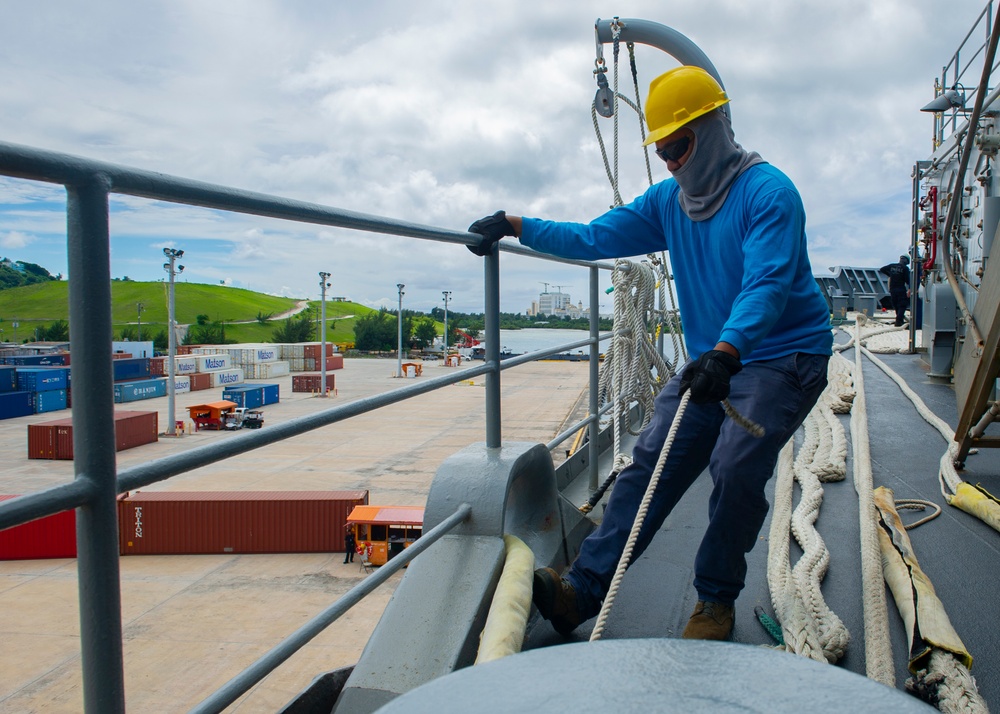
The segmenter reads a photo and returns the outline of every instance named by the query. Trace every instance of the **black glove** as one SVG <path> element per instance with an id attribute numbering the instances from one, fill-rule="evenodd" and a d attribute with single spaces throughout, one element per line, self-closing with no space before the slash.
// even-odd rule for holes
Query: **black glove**
<path id="1" fill-rule="evenodd" d="M 682 395 L 690 387 L 692 403 L 702 404 L 721 401 L 730 395 L 730 378 L 740 372 L 742 368 L 740 360 L 726 352 L 713 349 L 703 354 L 684 370 L 678 393 Z"/>
<path id="2" fill-rule="evenodd" d="M 468 232 L 481 234 L 483 238 L 480 244 L 467 246 L 470 251 L 479 256 L 489 255 L 494 245 L 503 237 L 516 235 L 512 224 L 507 220 L 505 212 L 501 210 L 490 216 L 476 221 L 468 227 Z"/>

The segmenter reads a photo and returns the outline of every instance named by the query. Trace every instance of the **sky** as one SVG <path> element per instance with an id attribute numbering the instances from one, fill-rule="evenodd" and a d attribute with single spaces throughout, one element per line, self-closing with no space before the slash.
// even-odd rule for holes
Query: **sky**
<path id="1" fill-rule="evenodd" d="M 0 33 L 0 140 L 420 224 L 458 230 L 499 209 L 518 215 L 586 222 L 610 208 L 613 199 L 591 117 L 596 18 L 639 18 L 670 26 L 696 43 L 714 63 L 729 93 L 736 139 L 790 176 L 804 198 L 811 264 L 818 275 L 837 265 L 876 267 L 893 261 L 909 247 L 912 166 L 932 152 L 933 116 L 918 110 L 934 97 L 933 84 L 986 4 L 981 0 L 703 0 L 669 3 L 651 0 L 495 1 L 193 0 L 48 0 L 38 3 L 5 3 Z M 329 294 L 373 306 L 398 304 L 397 283 L 405 284 L 403 307 L 426 312 L 443 305 L 442 291 L 450 291 L 449 309 L 472 313 L 483 310 L 483 262 L 461 246 L 218 212 L 124 196 L 111 197 L 112 276 L 162 280 L 163 247 L 184 249 L 184 281 L 230 285 L 297 298 L 320 298 L 318 270 L 331 273 Z M 60 186 L 0 177 L 0 257 L 33 262 L 66 276 L 65 190 Z M 542 290 L 570 292 L 574 302 L 587 299 L 587 269 L 501 254 L 501 311 L 524 312 Z M 619 118 L 620 190 L 626 202 L 648 188 L 636 115 L 626 108 Z M 659 50 L 637 45 L 638 80 L 643 101 L 651 79 L 679 63 Z M 619 92 L 633 96 L 627 60 L 619 73 Z M 600 120 L 608 151 L 614 146 L 612 120 Z M 652 157 L 653 181 L 669 178 L 664 163 Z M 602 271 L 602 296 L 611 276 Z M 612 68 L 611 46 L 603 51 Z"/>

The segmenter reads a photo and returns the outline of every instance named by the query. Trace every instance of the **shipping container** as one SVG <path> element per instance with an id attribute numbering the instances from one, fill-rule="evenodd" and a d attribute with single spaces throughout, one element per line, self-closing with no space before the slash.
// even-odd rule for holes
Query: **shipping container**
<path id="1" fill-rule="evenodd" d="M 347 517 L 355 506 L 368 504 L 368 490 L 353 491 L 135 492 L 118 498 L 120 551 L 121 555 L 140 554 L 175 554 L 344 552 Z"/>
<path id="2" fill-rule="evenodd" d="M 18 389 L 21 391 L 40 392 L 54 390 L 65 390 L 69 385 L 69 368 L 63 367 L 50 368 L 46 367 L 36 367 L 34 368 L 17 368 L 17 377 Z"/>
<path id="3" fill-rule="evenodd" d="M 229 354 L 216 353 L 214 354 L 200 354 L 190 357 L 196 362 L 196 371 L 201 372 L 207 372 L 232 369 L 234 365 L 232 360 Z"/>
<path id="4" fill-rule="evenodd" d="M 285 361 L 274 361 L 276 362 L 251 363 L 243 366 L 245 379 L 271 379 L 290 374 L 290 369 L 289 362 Z"/>
<path id="5" fill-rule="evenodd" d="M 53 353 L 42 355 L 27 355 L 9 356 L 5 359 L 6 365 L 23 366 L 64 366 L 68 357 L 63 353 Z"/>
<path id="6" fill-rule="evenodd" d="M 20 391 L 18 392 L 12 392 L 0 393 L 0 419 L 6 419 L 30 415 L 34 413 L 34 406 L 31 392 Z"/>
<path id="7" fill-rule="evenodd" d="M 199 371 L 197 358 L 194 356 L 184 356 L 182 357 L 175 357 L 174 367 L 175 375 L 182 374 L 192 374 Z"/>
<path id="8" fill-rule="evenodd" d="M 229 355 L 234 366 L 241 367 L 250 364 L 278 361 L 279 357 L 279 345 L 273 344 L 236 344 L 234 345 L 201 347 L 192 349 L 192 354 L 206 355 L 216 353 L 220 353 Z"/>
<path id="9" fill-rule="evenodd" d="M 21 560 L 55 558 L 76 558 L 76 546 L 75 511 L 71 509 L 0 531 L 0 560 Z M 16 498 L 16 495 L 0 495 L 0 501 Z"/>
<path id="10" fill-rule="evenodd" d="M 120 351 L 122 352 L 112 352 L 112 359 L 114 360 L 133 359 L 134 355 L 130 352 Z"/>
<path id="11" fill-rule="evenodd" d="M 285 360 L 302 359 L 318 359 L 322 352 L 322 343 L 318 342 L 313 342 L 309 343 L 303 343 L 281 344 L 280 358 Z M 326 342 L 326 354 L 331 357 L 336 351 L 336 346 L 331 342 Z"/>
<path id="12" fill-rule="evenodd" d="M 234 402 L 238 407 L 242 407 L 248 409 L 255 409 L 264 405 L 264 391 L 262 387 L 258 386 L 249 386 L 239 385 L 224 389 L 222 396 L 223 400 Z"/>
<path id="13" fill-rule="evenodd" d="M 0 393 L 4 393 L 17 391 L 17 366 L 0 366 Z"/>
<path id="14" fill-rule="evenodd" d="M 158 397 L 167 396 L 166 379 L 162 378 L 153 379 L 114 384 L 114 402 L 121 403 L 135 401 Z"/>
<path id="15" fill-rule="evenodd" d="M 153 358 L 155 350 L 153 341 L 149 340 L 143 341 L 112 341 L 112 350 L 113 354 L 122 353 L 126 353 L 136 358 L 142 357 L 147 358 Z"/>
<path id="16" fill-rule="evenodd" d="M 303 374 L 293 375 L 292 380 L 292 392 L 318 393 L 322 391 L 322 375 L 318 373 Z M 331 392 L 335 392 L 335 376 L 331 373 L 327 373 L 326 378 L 327 389 Z"/>
<path id="17" fill-rule="evenodd" d="M 177 345 L 175 349 L 175 355 L 188 355 L 192 354 L 193 349 L 201 346 L 191 345 Z"/>
<path id="18" fill-rule="evenodd" d="M 33 408 L 35 413 L 43 413 L 67 409 L 67 389 L 61 389 L 32 393 L 32 398 Z"/>
<path id="19" fill-rule="evenodd" d="M 36 424 L 28 424 L 28 459 L 38 459 L 73 460 L 73 438 L 72 417 Z M 116 452 L 158 441 L 158 413 L 151 411 L 119 411 L 114 414 L 116 445 Z"/>
<path id="20" fill-rule="evenodd" d="M 112 361 L 113 373 L 113 378 L 116 382 L 141 380 L 150 376 L 149 358 L 130 358 L 128 359 L 117 359 Z"/>
<path id="21" fill-rule="evenodd" d="M 212 388 L 212 377 L 211 373 L 197 373 L 188 375 L 190 382 L 190 391 L 196 391 L 210 389 Z"/>
<path id="22" fill-rule="evenodd" d="M 205 373 L 211 375 L 212 379 L 212 387 L 218 388 L 241 383 L 244 381 L 244 376 L 243 369 L 234 369 Z"/>
<path id="23" fill-rule="evenodd" d="M 151 377 L 161 377 L 166 376 L 166 372 L 167 368 L 166 363 L 166 357 L 151 357 L 149 363 Z"/>
<path id="24" fill-rule="evenodd" d="M 344 366 L 344 358 L 342 354 L 336 353 L 327 359 L 327 370 L 331 370 L 342 369 Z"/>
<path id="25" fill-rule="evenodd" d="M 174 389 L 175 393 L 185 393 L 191 391 L 191 376 L 175 376 L 174 381 Z"/>

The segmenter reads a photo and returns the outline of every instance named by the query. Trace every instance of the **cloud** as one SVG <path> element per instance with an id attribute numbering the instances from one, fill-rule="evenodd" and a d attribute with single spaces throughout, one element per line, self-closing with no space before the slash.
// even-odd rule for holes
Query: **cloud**
<path id="1" fill-rule="evenodd" d="M 607 15 L 607 3 L 447 2 L 390 0 L 377 3 L 160 0 L 128 4 L 98 0 L 84 10 L 69 0 L 51 0 L 39 6 L 12 4 L 0 29 L 0 111 L 5 140 L 252 191 L 456 231 L 494 210 L 585 222 L 607 209 L 612 197 L 589 109 L 595 91 L 593 19 Z M 881 265 L 908 244 L 911 165 L 930 154 L 931 118 L 917 110 L 932 97 L 932 81 L 970 27 L 979 8 L 957 7 L 946 13 L 932 0 L 842 0 L 775 0 L 767 4 L 716 0 L 665 7 L 659 0 L 630 1 L 627 15 L 671 25 L 697 43 L 719 69 L 730 95 L 737 139 L 789 174 L 801 191 L 809 219 L 810 256 L 818 273 L 833 265 Z M 112 272 L 142 279 L 162 278 L 160 246 L 185 249 L 186 278 L 317 299 L 317 270 L 332 272 L 335 292 L 369 305 L 394 299 L 395 283 L 405 282 L 413 308 L 429 310 L 449 288 L 454 310 L 483 309 L 482 261 L 458 246 L 113 195 L 112 202 Z M 65 272 L 65 191 L 60 187 L 0 177 L 0 230 L 36 237 L 26 249 L 50 270 Z M 501 309 L 523 312 L 545 283 L 570 285 L 574 301 L 586 295 L 587 270 L 503 255 Z M 627 201 L 648 186 L 636 115 L 624 109 L 618 131 L 620 191 Z M 653 77 L 677 63 L 658 49 L 635 47 L 641 96 Z M 633 95 L 625 47 L 619 91 Z M 600 120 L 607 151 L 614 150 L 613 122 Z M 668 176 L 654 159 L 653 180 Z"/>
<path id="2" fill-rule="evenodd" d="M 17 231 L 11 231 L 4 233 L 0 233 L 0 248 L 9 249 L 18 249 L 25 248 L 36 239 L 31 235 Z"/>

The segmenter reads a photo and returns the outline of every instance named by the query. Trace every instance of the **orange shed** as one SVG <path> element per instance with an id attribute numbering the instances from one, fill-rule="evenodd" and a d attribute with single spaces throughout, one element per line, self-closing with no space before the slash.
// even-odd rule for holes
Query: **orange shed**
<path id="1" fill-rule="evenodd" d="M 190 418 L 194 422 L 196 429 L 222 429 L 223 426 L 222 421 L 223 414 L 231 412 L 238 406 L 235 402 L 223 400 L 188 407 Z"/>
<path id="2" fill-rule="evenodd" d="M 373 565 L 382 565 L 421 536 L 425 508 L 413 506 L 384 506 L 358 505 L 352 510 L 347 519 L 347 523 L 354 531 L 358 547 L 369 549 L 368 558 Z"/>

